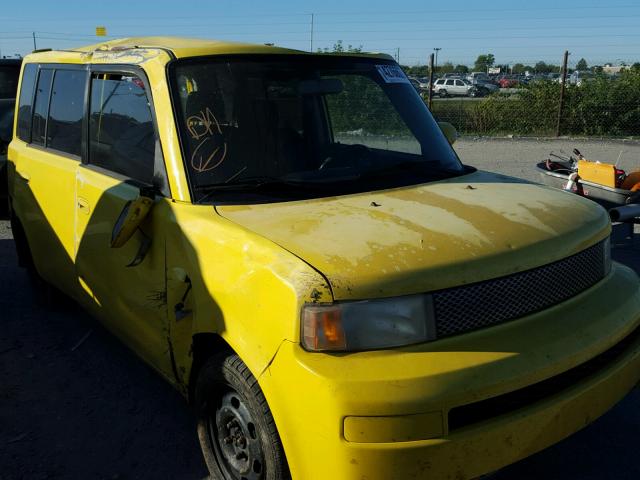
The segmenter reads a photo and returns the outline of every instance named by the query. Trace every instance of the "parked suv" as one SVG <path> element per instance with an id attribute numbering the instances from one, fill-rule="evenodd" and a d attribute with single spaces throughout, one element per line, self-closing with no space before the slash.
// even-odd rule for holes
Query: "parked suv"
<path id="1" fill-rule="evenodd" d="M 601 415 L 627 393 L 640 379 L 640 285 L 634 272 L 610 260 L 608 213 L 582 197 L 463 165 L 397 63 L 389 55 L 315 54 L 266 46 L 156 37 L 124 39 L 72 50 L 33 53 L 24 59 L 13 139 L 8 150 L 11 221 L 19 259 L 41 291 L 59 290 L 81 303 L 196 406 L 200 444 L 214 479 L 312 479 L 471 478 L 490 472 L 559 441 Z M 72 380 L 73 370 L 57 373 Z"/>
<path id="2" fill-rule="evenodd" d="M 434 81 L 434 92 L 442 97 L 455 96 L 474 96 L 477 90 L 473 85 L 466 81 L 461 79 L 451 79 L 453 78 L 446 79 L 442 78 Z"/>
<path id="3" fill-rule="evenodd" d="M 7 149 L 12 137 L 13 119 L 21 61 L 20 59 L 0 59 L 0 216 L 6 215 L 7 199 L 7 182 L 6 157 Z"/>

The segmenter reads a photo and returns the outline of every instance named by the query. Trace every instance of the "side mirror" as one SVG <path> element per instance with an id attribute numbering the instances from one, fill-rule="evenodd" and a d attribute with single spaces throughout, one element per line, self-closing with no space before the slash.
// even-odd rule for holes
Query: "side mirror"
<path id="1" fill-rule="evenodd" d="M 457 129 L 451 124 L 447 122 L 438 122 L 438 124 L 448 141 L 450 145 L 454 144 L 458 137 Z"/>
<path id="2" fill-rule="evenodd" d="M 154 194 L 141 189 L 139 196 L 135 199 L 127 202 L 123 208 L 113 228 L 110 244 L 111 248 L 121 248 L 133 235 L 147 215 L 153 204 L 154 198 Z"/>

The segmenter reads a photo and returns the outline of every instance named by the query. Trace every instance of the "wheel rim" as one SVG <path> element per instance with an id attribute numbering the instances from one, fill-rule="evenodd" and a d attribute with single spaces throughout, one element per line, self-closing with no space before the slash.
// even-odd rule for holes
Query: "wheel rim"
<path id="1" fill-rule="evenodd" d="M 258 435 L 257 426 L 243 400 L 236 392 L 232 391 L 225 394 L 221 399 L 214 416 L 210 414 L 208 422 L 211 439 L 219 465 L 225 477 L 237 480 L 257 480 L 263 478 L 264 464 L 264 456 Z"/>

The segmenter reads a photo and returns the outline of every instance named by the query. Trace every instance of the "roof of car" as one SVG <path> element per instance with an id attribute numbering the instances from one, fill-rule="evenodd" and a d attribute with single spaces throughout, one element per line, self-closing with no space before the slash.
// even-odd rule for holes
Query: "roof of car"
<path id="1" fill-rule="evenodd" d="M 158 37 L 133 37 L 109 40 L 104 42 L 78 48 L 63 50 L 44 50 L 36 51 L 25 57 L 26 61 L 88 63 L 102 62 L 117 63 L 130 63 L 137 58 L 133 63 L 142 63 L 158 56 L 161 51 L 171 52 L 174 57 L 179 58 L 228 54 L 311 54 L 303 51 L 262 44 L 252 44 L 217 40 L 197 39 L 193 38 L 156 36 Z M 388 59 L 393 58 L 386 54 L 348 53 L 341 52 L 336 54 L 342 56 L 371 56 Z"/>

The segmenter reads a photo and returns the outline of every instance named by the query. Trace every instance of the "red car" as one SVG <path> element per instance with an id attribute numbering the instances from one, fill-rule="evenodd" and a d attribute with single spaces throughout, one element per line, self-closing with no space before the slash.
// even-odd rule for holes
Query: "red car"
<path id="1" fill-rule="evenodd" d="M 501 78 L 498 81 L 500 88 L 510 88 L 515 87 L 519 84 L 519 80 L 517 78 L 513 77 L 506 76 Z"/>

